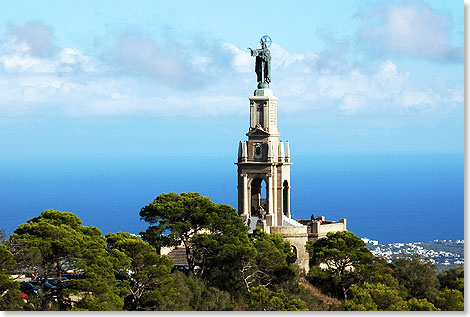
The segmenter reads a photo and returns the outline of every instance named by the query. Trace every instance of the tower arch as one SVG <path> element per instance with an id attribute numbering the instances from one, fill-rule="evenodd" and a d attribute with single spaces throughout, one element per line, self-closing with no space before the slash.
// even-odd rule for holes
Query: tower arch
<path id="1" fill-rule="evenodd" d="M 290 189 L 289 182 L 286 180 L 285 179 L 282 185 L 282 214 L 290 218 Z"/>
<path id="2" fill-rule="evenodd" d="M 250 200 L 249 205 L 250 210 L 249 214 L 253 217 L 255 216 L 264 219 L 266 215 L 267 211 L 268 202 L 266 181 L 261 177 L 258 176 L 251 179 L 249 187 L 250 188 L 249 193 Z"/>

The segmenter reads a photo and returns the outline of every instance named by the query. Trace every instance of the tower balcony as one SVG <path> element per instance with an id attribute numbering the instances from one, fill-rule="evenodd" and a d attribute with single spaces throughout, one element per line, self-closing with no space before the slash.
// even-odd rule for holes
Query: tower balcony
<path id="1" fill-rule="evenodd" d="M 315 240 L 324 237 L 326 237 L 327 233 L 331 232 L 346 231 L 347 229 L 347 223 L 346 218 L 341 218 L 338 222 L 332 221 L 326 221 L 324 216 L 320 216 L 320 220 L 298 220 L 296 221 L 308 227 L 307 231 L 309 240 Z"/>

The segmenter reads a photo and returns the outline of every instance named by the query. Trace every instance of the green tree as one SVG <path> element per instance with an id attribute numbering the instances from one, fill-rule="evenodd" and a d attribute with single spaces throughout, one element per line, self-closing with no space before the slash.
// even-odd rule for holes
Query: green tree
<path id="1" fill-rule="evenodd" d="M 147 230 L 141 234 L 144 239 L 153 245 L 159 250 L 161 246 L 179 246 L 181 243 L 185 245 L 187 261 L 191 271 L 194 267 L 194 260 L 191 251 L 191 240 L 194 234 L 204 229 L 209 228 L 209 219 L 210 215 L 216 209 L 216 205 L 207 197 L 202 196 L 198 193 L 180 193 L 182 194 L 171 193 L 167 194 L 163 193 L 147 206 L 143 207 L 140 212 L 141 219 L 150 224 Z"/>
<path id="2" fill-rule="evenodd" d="M 455 289 L 449 289 L 445 288 L 445 289 L 441 291 L 439 296 L 437 297 L 435 306 L 439 308 L 444 311 L 464 311 L 464 299 L 463 294 L 459 291 Z"/>
<path id="3" fill-rule="evenodd" d="M 198 274 L 211 286 L 224 291 L 228 291 L 232 294 L 243 293 L 243 275 L 252 268 L 252 263 L 256 256 L 256 251 L 248 236 L 248 228 L 232 207 L 224 204 L 215 204 L 208 198 L 196 193 L 185 193 L 179 194 L 172 193 L 159 195 L 152 203 L 141 209 L 140 217 L 151 225 L 142 235 L 144 239 L 157 247 L 164 246 L 176 246 L 183 244 L 186 250 L 186 256 L 191 272 L 196 266 Z"/>
<path id="4" fill-rule="evenodd" d="M 356 311 L 377 311 L 378 307 L 371 295 L 370 290 L 364 286 L 352 286 L 350 290 L 351 292 L 350 300 L 345 303 L 345 307 L 349 310 Z"/>
<path id="5" fill-rule="evenodd" d="M 231 294 L 233 303 L 230 307 L 244 308 L 244 299 L 251 288 L 261 285 L 269 285 L 275 292 L 283 287 L 287 287 L 291 290 L 295 289 L 294 284 L 298 282 L 298 275 L 294 267 L 296 256 L 291 250 L 291 246 L 278 235 L 270 235 L 258 230 L 253 233 L 250 238 L 247 227 L 234 209 L 230 206 L 223 204 L 214 204 L 208 198 L 195 193 L 185 193 L 179 194 L 171 193 L 159 195 L 149 206 L 143 207 L 140 214 L 143 219 L 151 224 L 146 232 L 142 234 L 145 240 L 158 247 L 165 245 L 172 246 L 183 244 L 186 248 L 186 255 L 191 269 L 196 275 L 189 274 L 187 282 L 196 290 L 204 290 L 193 293 L 210 297 L 225 298 L 224 294 Z M 191 309 L 199 309 L 205 305 L 195 304 L 199 300 L 193 297 L 193 301 L 189 304 L 185 304 L 181 301 L 174 302 L 175 307 L 191 307 Z M 284 298 L 290 304 L 291 310 L 305 302 L 290 294 Z M 226 308 L 223 301 L 217 300 L 211 307 Z M 178 291 L 183 292 L 189 288 L 181 287 L 182 281 L 176 281 Z M 301 290 L 297 290 L 315 306 L 315 299 L 305 295 Z M 200 286 L 200 276 L 205 286 Z"/>
<path id="6" fill-rule="evenodd" d="M 295 299 L 288 301 L 282 289 L 280 289 L 275 292 L 272 291 L 263 285 L 252 287 L 248 293 L 248 306 L 250 310 L 263 311 L 295 311 L 308 310 L 305 302 L 299 299 Z"/>
<path id="7" fill-rule="evenodd" d="M 246 274 L 254 266 L 253 261 L 257 257 L 257 252 L 249 238 L 247 229 L 242 220 L 230 205 L 218 204 L 211 212 L 208 216 L 208 221 L 209 225 L 206 232 L 195 234 L 191 241 L 194 251 L 194 259 L 200 270 L 200 275 L 211 285 L 225 291 L 230 291 L 231 294 L 246 291 L 245 287 L 249 287 L 246 282 Z"/>
<path id="8" fill-rule="evenodd" d="M 411 259 L 405 258 L 395 258 L 392 262 L 393 276 L 398 280 L 399 284 L 407 290 L 408 294 L 408 299 L 414 298 L 421 299 L 425 298 L 432 302 L 434 302 L 439 293 L 439 282 L 437 277 L 436 268 L 429 260 L 421 261 L 420 256 L 415 254 Z"/>
<path id="9" fill-rule="evenodd" d="M 16 263 L 11 253 L 5 245 L 0 244 L 0 272 L 7 274 L 7 273 L 11 273 L 14 269 Z"/>
<path id="10" fill-rule="evenodd" d="M 296 259 L 296 254 L 292 250 L 290 243 L 282 238 L 280 234 L 268 234 L 256 228 L 251 236 L 251 240 L 257 251 L 256 266 L 260 273 L 258 282 L 264 285 L 272 285 L 274 286 L 294 278 L 295 274 L 294 263 Z"/>
<path id="11" fill-rule="evenodd" d="M 326 266 L 325 271 L 331 274 L 333 280 L 340 286 L 343 296 L 347 301 L 347 292 L 350 286 L 354 284 L 357 280 L 358 268 L 362 265 L 369 263 L 372 258 L 372 254 L 367 248 L 362 240 L 352 233 L 348 231 L 340 231 L 333 233 L 328 233 L 325 238 L 321 238 L 315 241 L 311 241 L 307 242 L 306 248 L 312 256 L 311 261 L 311 265 L 318 265 L 322 264 Z M 313 278 L 313 274 L 319 270 L 313 270 L 309 276 Z"/>
<path id="12" fill-rule="evenodd" d="M 174 285 L 178 292 L 179 296 L 175 297 L 172 301 L 167 301 L 165 310 L 186 311 L 225 311 L 234 309 L 230 293 L 220 290 L 213 286 L 207 286 L 207 283 L 201 278 L 192 274 L 186 275 L 181 272 L 175 270 L 171 275 L 174 280 Z"/>
<path id="13" fill-rule="evenodd" d="M 433 303 L 431 303 L 426 299 L 419 299 L 413 298 L 407 301 L 407 303 L 410 311 L 438 311 L 439 309 L 435 307 Z"/>
<path id="14" fill-rule="evenodd" d="M 341 298 L 344 296 L 342 288 L 340 284 L 339 277 L 333 274 L 328 271 L 324 270 L 318 266 L 312 266 L 309 271 L 307 277 L 308 282 L 314 286 L 321 290 L 322 293 L 331 297 L 337 298 Z"/>
<path id="15" fill-rule="evenodd" d="M 106 250 L 106 242 L 99 229 L 92 226 L 83 226 L 81 220 L 75 215 L 69 212 L 62 212 L 50 209 L 43 212 L 40 216 L 30 219 L 27 223 L 19 225 L 11 237 L 11 244 L 15 255 L 23 269 L 28 269 L 37 273 L 43 281 L 53 278 L 57 280 L 57 284 L 47 292 L 50 302 L 57 300 L 60 310 L 71 309 L 73 303 L 77 309 L 102 310 L 118 310 L 122 308 L 123 301 L 117 296 L 116 281 L 112 270 L 113 266 Z M 74 276 L 81 278 L 64 279 L 64 274 L 66 270 L 74 271 Z"/>
<path id="16" fill-rule="evenodd" d="M 367 263 L 357 265 L 358 280 L 358 284 L 362 284 L 366 282 L 373 284 L 381 283 L 391 288 L 398 289 L 399 285 L 398 281 L 393 275 L 393 270 L 384 258 L 378 257 L 372 257 L 371 261 Z"/>
<path id="17" fill-rule="evenodd" d="M 122 296 L 122 292 L 118 286 L 113 270 L 113 260 L 109 255 L 105 249 L 106 245 L 105 239 L 101 236 L 99 239 L 99 245 L 88 247 L 82 253 L 76 260 L 75 268 L 79 271 L 83 272 L 83 277 L 70 282 L 70 287 L 66 289 L 68 294 L 74 295 L 77 300 L 74 309 L 100 311 L 122 310 L 124 302 Z"/>
<path id="18" fill-rule="evenodd" d="M 6 246 L 0 244 L 0 310 L 4 311 L 11 310 L 19 310 L 23 308 L 24 304 L 21 299 L 21 295 L 19 289 L 19 283 L 13 280 L 10 274 L 12 273 L 15 266 L 15 262 L 11 253 Z"/>
<path id="19" fill-rule="evenodd" d="M 440 285 L 440 289 L 442 290 L 445 288 L 451 289 L 455 289 L 459 290 L 463 295 L 464 293 L 464 266 L 459 266 L 461 267 L 452 268 L 442 272 L 438 274 L 438 278 Z"/>
<path id="20" fill-rule="evenodd" d="M 407 302 L 400 296 L 399 291 L 380 283 L 376 284 L 370 284 L 367 282 L 360 286 L 352 286 L 350 299 L 346 305 L 350 310 L 377 311 L 401 311 L 409 309 Z"/>
<path id="21" fill-rule="evenodd" d="M 281 285 L 291 287 L 288 282 L 293 282 L 297 275 L 294 265 L 297 256 L 292 252 L 290 244 L 277 234 L 268 234 L 258 229 L 249 238 L 246 226 L 233 208 L 227 205 L 217 205 L 216 212 L 210 215 L 209 220 L 211 229 L 206 232 L 194 235 L 192 242 L 196 264 L 201 270 L 201 275 L 209 284 L 240 298 L 254 286 L 262 285 L 269 286 L 274 289 L 278 289 Z M 299 298 L 288 298 L 292 300 Z"/>
<path id="22" fill-rule="evenodd" d="M 121 281 L 119 285 L 129 294 L 126 299 L 126 308 L 129 310 L 160 310 L 165 303 L 172 298 L 179 295 L 173 286 L 173 280 L 170 275 L 171 270 L 173 267 L 173 261 L 166 255 L 161 256 L 157 254 L 155 248 L 135 235 L 123 232 L 117 233 L 108 233 L 106 237 L 108 248 L 115 264 L 114 269 L 117 275 L 117 279 Z"/>

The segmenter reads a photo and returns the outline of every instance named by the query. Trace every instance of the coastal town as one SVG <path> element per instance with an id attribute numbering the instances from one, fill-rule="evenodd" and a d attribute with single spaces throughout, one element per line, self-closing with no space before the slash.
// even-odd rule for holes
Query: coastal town
<path id="1" fill-rule="evenodd" d="M 436 240 L 429 242 L 396 243 L 382 244 L 377 241 L 366 238 L 362 238 L 374 256 L 383 257 L 389 262 L 395 257 L 410 257 L 415 254 L 418 254 L 423 260 L 428 258 L 430 262 L 437 265 L 439 271 L 446 269 L 464 265 L 464 240 Z"/>

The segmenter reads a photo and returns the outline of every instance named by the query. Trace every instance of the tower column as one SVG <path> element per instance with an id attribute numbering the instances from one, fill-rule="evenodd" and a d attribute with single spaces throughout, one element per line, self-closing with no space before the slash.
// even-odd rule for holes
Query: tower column
<path id="1" fill-rule="evenodd" d="M 291 218 L 290 207 L 290 191 L 291 187 L 289 186 L 288 185 L 286 198 L 287 202 L 287 217 L 290 218 Z"/>
<path id="2" fill-rule="evenodd" d="M 272 175 L 273 175 L 272 180 L 272 191 L 274 200 L 273 201 L 272 205 L 273 209 L 273 213 L 276 220 L 277 221 L 278 209 L 278 199 L 277 180 L 277 171 L 275 166 L 272 170 L 273 170 Z M 275 222 L 274 223 L 275 225 L 279 225 Z"/>
<path id="3" fill-rule="evenodd" d="M 249 216 L 248 211 L 248 199 L 249 201 L 248 192 L 248 179 L 247 181 L 248 176 L 246 173 L 241 175 L 243 179 L 243 216 L 247 217 Z"/>
<path id="4" fill-rule="evenodd" d="M 269 215 L 272 220 L 270 225 L 272 226 L 276 226 L 276 214 L 274 210 L 273 209 L 273 202 L 275 198 L 274 196 L 273 189 L 273 182 L 272 173 L 268 173 L 267 176 L 267 188 L 268 208 L 267 215 Z"/>
<path id="5" fill-rule="evenodd" d="M 269 174 L 267 176 L 267 193 L 268 205 L 267 214 L 269 215 L 273 214 L 273 210 L 272 206 L 273 206 L 272 202 L 273 202 L 272 187 L 272 176 L 273 175 Z"/>

